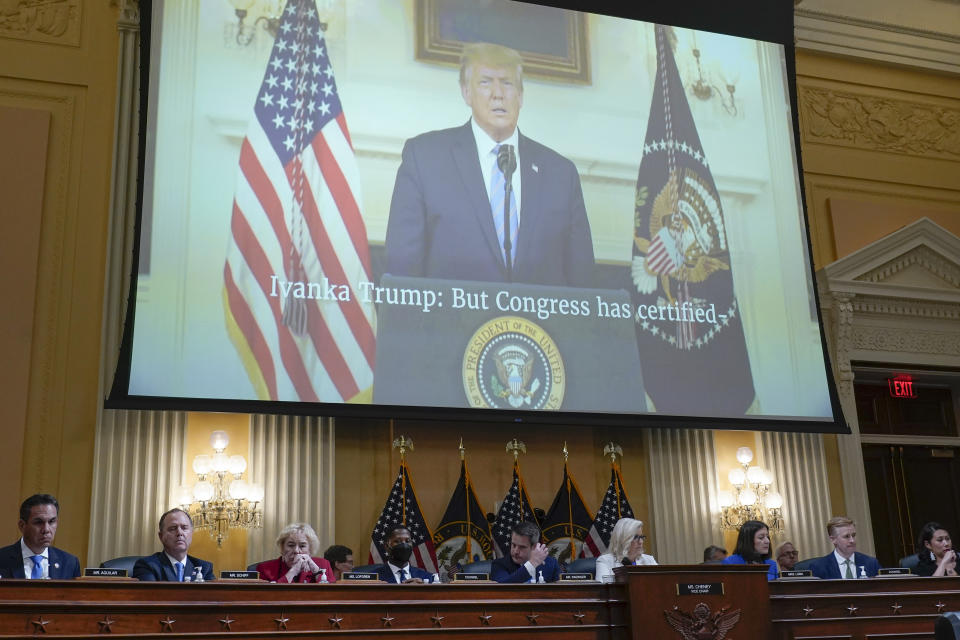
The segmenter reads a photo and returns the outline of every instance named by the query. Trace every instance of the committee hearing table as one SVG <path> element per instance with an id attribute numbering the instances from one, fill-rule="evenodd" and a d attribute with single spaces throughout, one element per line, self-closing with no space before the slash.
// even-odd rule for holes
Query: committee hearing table
<path id="1" fill-rule="evenodd" d="M 705 638 L 762 639 L 825 638 L 933 638 L 933 624 L 940 613 L 960 609 L 960 578 L 899 578 L 840 581 L 809 580 L 767 583 L 764 567 L 686 565 L 617 568 L 616 583 L 570 582 L 535 585 L 503 585 L 488 583 L 395 586 L 383 584 L 287 585 L 219 580 L 202 584 L 140 583 L 135 581 L 82 579 L 67 581 L 0 580 L 0 637 L 157 638 L 167 637 L 285 638 L 328 637 L 421 639 L 425 636 L 465 638 L 543 638 L 619 640 Z"/>

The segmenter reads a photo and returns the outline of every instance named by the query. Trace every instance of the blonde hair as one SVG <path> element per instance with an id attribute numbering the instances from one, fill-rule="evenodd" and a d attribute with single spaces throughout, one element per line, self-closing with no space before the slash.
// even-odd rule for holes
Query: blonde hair
<path id="1" fill-rule="evenodd" d="M 612 531 L 608 551 L 618 561 L 625 556 L 633 539 L 637 532 L 643 528 L 644 524 L 642 521 L 631 518 L 621 518 L 615 525 Z"/>
<path id="2" fill-rule="evenodd" d="M 464 46 L 461 57 L 460 74 L 459 78 L 461 87 L 465 87 L 469 81 L 471 71 L 473 66 L 477 64 L 485 64 L 495 68 L 515 68 L 519 88 L 522 92 L 522 58 L 516 50 L 501 45 L 480 42 L 468 44 Z"/>
<path id="3" fill-rule="evenodd" d="M 826 525 L 828 536 L 834 536 L 838 528 L 850 526 L 855 526 L 855 522 L 851 519 L 845 516 L 836 516 L 829 520 Z"/>
<path id="4" fill-rule="evenodd" d="M 283 547 L 286 540 L 289 536 L 295 533 L 301 533 L 308 539 L 310 556 L 316 556 L 320 546 L 319 539 L 314 529 L 308 523 L 292 523 L 283 528 L 277 536 L 276 543 L 282 555 Z"/>

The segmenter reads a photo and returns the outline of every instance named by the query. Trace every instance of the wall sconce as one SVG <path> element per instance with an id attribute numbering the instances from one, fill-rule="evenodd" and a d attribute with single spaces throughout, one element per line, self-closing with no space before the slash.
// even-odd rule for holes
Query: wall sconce
<path id="1" fill-rule="evenodd" d="M 718 502 L 721 509 L 721 528 L 727 530 L 738 530 L 747 520 L 759 520 L 768 525 L 771 535 L 782 533 L 783 529 L 782 509 L 783 499 L 779 493 L 770 490 L 774 477 L 769 470 L 749 465 L 753 458 L 753 453 L 749 447 L 740 447 L 735 454 L 742 468 L 735 468 L 731 470 L 728 477 L 735 491 L 726 490 L 718 492 Z"/>
<path id="2" fill-rule="evenodd" d="M 736 116 L 738 112 L 735 101 L 736 82 L 740 78 L 721 72 L 715 75 L 720 75 L 719 84 L 723 85 L 724 89 L 717 88 L 715 78 L 705 77 L 701 60 L 701 52 L 696 43 L 696 39 L 694 34 L 692 52 L 696 63 L 697 79 L 690 87 L 695 97 L 703 101 L 716 97 L 726 112 L 732 116 Z"/>
<path id="3" fill-rule="evenodd" d="M 225 451 L 230 439 L 226 432 L 218 430 L 211 433 L 210 442 L 215 454 L 200 454 L 193 459 L 192 468 L 197 477 L 197 481 L 192 488 L 182 487 L 178 493 L 177 502 L 183 510 L 189 513 L 196 529 L 208 529 L 220 548 L 230 528 L 250 529 L 262 527 L 264 489 L 261 485 L 247 483 L 242 477 L 248 463 L 242 455 L 228 456 Z"/>
<path id="4" fill-rule="evenodd" d="M 275 0 L 228 0 L 234 11 L 238 21 L 233 27 L 236 32 L 235 40 L 238 45 L 247 46 L 254 40 L 258 26 L 262 24 L 265 31 L 275 38 L 280 26 L 280 16 L 282 9 L 279 2 Z M 257 15 L 250 21 L 245 21 L 251 12 Z"/>

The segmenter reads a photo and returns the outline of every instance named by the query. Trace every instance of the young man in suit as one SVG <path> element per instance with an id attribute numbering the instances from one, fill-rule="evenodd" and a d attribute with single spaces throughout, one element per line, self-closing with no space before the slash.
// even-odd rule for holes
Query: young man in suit
<path id="1" fill-rule="evenodd" d="M 515 50 L 485 42 L 466 46 L 461 61 L 460 86 L 463 99 L 472 112 L 471 120 L 458 127 L 424 133 L 405 142 L 391 203 L 386 236 L 386 272 L 393 275 L 496 282 L 520 282 L 532 284 L 593 287 L 594 253 L 578 170 L 569 159 L 518 132 L 517 124 L 523 100 L 522 59 Z M 506 172 L 500 165 L 501 144 L 515 150 L 516 168 L 510 181 L 512 191 L 509 228 L 505 223 L 504 198 Z M 510 236 L 510 256 L 506 251 L 506 236 Z"/>
<path id="2" fill-rule="evenodd" d="M 22 536 L 20 540 L 0 550 L 0 578 L 41 579 L 72 579 L 80 575 L 78 558 L 52 546 L 59 521 L 59 505 L 54 496 L 47 494 L 36 494 L 26 499 L 21 505 L 18 526 Z"/>
<path id="3" fill-rule="evenodd" d="M 828 535 L 834 547 L 833 552 L 810 563 L 808 567 L 815 576 L 824 579 L 854 579 L 862 577 L 872 577 L 878 574 L 880 565 L 877 559 L 862 553 L 856 552 L 856 526 L 853 520 L 842 516 L 838 516 L 831 519 L 826 526 Z"/>
<path id="4" fill-rule="evenodd" d="M 387 553 L 387 562 L 376 567 L 382 581 L 393 584 L 429 583 L 433 581 L 433 576 L 423 569 L 410 565 L 409 560 L 412 554 L 413 549 L 411 532 L 405 527 L 396 525 L 390 532 L 385 545 Z"/>
<path id="5" fill-rule="evenodd" d="M 495 559 L 491 566 L 491 579 L 500 583 L 510 583 L 541 582 L 554 582 L 559 579 L 560 571 L 558 561 L 550 556 L 547 546 L 540 543 L 540 530 L 533 522 L 523 521 L 514 526 L 511 534 L 510 555 Z"/>
<path id="6" fill-rule="evenodd" d="M 177 582 L 196 581 L 198 572 L 203 581 L 214 580 L 212 563 L 188 555 L 188 550 L 192 542 L 193 524 L 189 514 L 180 509 L 175 508 L 163 514 L 160 519 L 158 535 L 164 550 L 139 559 L 134 565 L 133 577 L 143 581 L 168 581 Z"/>

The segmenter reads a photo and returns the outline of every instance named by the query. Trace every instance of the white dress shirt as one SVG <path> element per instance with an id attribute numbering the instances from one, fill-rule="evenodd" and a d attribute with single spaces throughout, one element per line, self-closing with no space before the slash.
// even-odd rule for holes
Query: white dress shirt
<path id="1" fill-rule="evenodd" d="M 617 567 L 624 566 L 620 559 L 615 559 L 611 553 L 605 553 L 598 557 L 596 561 L 596 566 L 594 580 L 603 581 L 605 577 L 609 580 L 613 577 L 613 569 Z M 647 554 L 641 554 L 634 563 L 634 565 L 656 565 L 658 564 L 652 556 Z"/>
<path id="2" fill-rule="evenodd" d="M 30 579 L 34 564 L 32 556 L 37 555 L 44 556 L 41 562 L 42 572 L 42 578 L 49 578 L 49 553 L 48 548 L 44 548 L 41 554 L 35 554 L 25 543 L 21 537 L 20 542 L 23 560 L 25 578 Z"/>
<path id="3" fill-rule="evenodd" d="M 412 574 L 410 570 L 410 564 L 408 563 L 402 567 L 397 566 L 392 563 L 391 564 L 388 560 L 387 565 L 391 572 L 394 577 L 395 582 L 402 583 L 399 575 L 401 571 L 406 571 L 406 579 L 412 578 Z"/>
<path id="4" fill-rule="evenodd" d="M 477 124 L 475 120 L 471 119 L 472 128 L 477 147 L 477 151 L 484 182 L 484 187 L 489 202 L 493 168 L 497 156 L 494 150 L 499 144 L 508 144 L 513 145 L 517 161 L 517 170 L 512 174 L 511 185 L 513 190 L 517 208 L 517 223 L 521 218 L 521 182 L 520 159 L 518 141 L 519 135 L 516 127 L 511 136 L 499 143 L 491 137 Z"/>
<path id="5" fill-rule="evenodd" d="M 834 553 L 835 560 L 837 561 L 841 579 L 846 579 L 847 559 L 842 556 L 836 549 Z M 849 559 L 850 567 L 854 579 L 858 578 L 858 568 L 855 564 L 855 554 L 851 554 Z"/>

